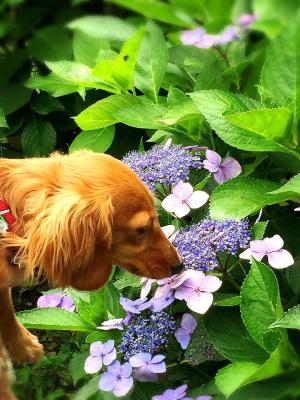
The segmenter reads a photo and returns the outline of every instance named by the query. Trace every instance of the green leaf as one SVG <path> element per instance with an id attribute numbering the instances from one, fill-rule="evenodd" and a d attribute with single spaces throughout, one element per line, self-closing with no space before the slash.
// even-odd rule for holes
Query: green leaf
<path id="1" fill-rule="evenodd" d="M 201 118 L 201 114 L 197 108 L 194 102 L 189 98 L 185 96 L 184 98 L 180 100 L 175 102 L 168 107 L 166 111 L 162 117 L 161 122 L 167 125 L 173 125 L 192 118 Z"/>
<path id="2" fill-rule="evenodd" d="M 296 329 L 300 329 L 300 305 L 298 305 L 286 311 L 281 318 L 274 322 L 269 326 L 272 328 L 281 328 Z"/>
<path id="3" fill-rule="evenodd" d="M 102 81 L 98 78 L 92 74 L 92 70 L 88 66 L 72 61 L 59 61 L 55 62 L 46 62 L 47 67 L 56 75 L 65 80 L 72 82 L 73 85 L 102 89 L 111 92 L 116 92 L 116 89 L 109 83 Z"/>
<path id="4" fill-rule="evenodd" d="M 114 139 L 115 133 L 115 126 L 107 126 L 109 127 L 101 128 L 96 130 L 92 130 L 79 133 L 71 144 L 69 148 L 69 152 L 73 153 L 72 152 L 83 149 L 87 149 L 91 150 L 95 152 L 104 153 L 111 145 Z"/>
<path id="5" fill-rule="evenodd" d="M 86 338 L 85 342 L 88 344 L 90 344 L 96 341 L 101 341 L 103 342 L 109 340 L 116 340 L 114 341 L 120 342 L 121 336 L 122 338 L 122 333 L 121 331 L 116 329 L 117 330 L 112 330 L 106 331 L 100 330 L 90 333 Z"/>
<path id="6" fill-rule="evenodd" d="M 31 40 L 28 45 L 30 54 L 36 59 L 40 61 L 47 61 L 70 60 L 72 57 L 72 42 L 67 30 L 63 28 L 56 26 L 49 26 L 36 32 Z"/>
<path id="7" fill-rule="evenodd" d="M 134 288 L 141 287 L 141 278 L 126 271 L 122 271 L 122 276 L 115 281 L 114 282 L 114 286 L 120 291 L 127 287 L 132 287 Z"/>
<path id="8" fill-rule="evenodd" d="M 242 386 L 244 382 L 256 372 L 260 366 L 259 364 L 250 362 L 236 362 L 225 367 L 219 370 L 215 378 L 216 384 L 222 393 L 228 397 L 229 396 L 240 387 Z"/>
<path id="9" fill-rule="evenodd" d="M 74 383 L 74 385 L 76 385 L 78 381 L 82 378 L 86 376 L 86 373 L 84 369 L 84 364 L 86 359 L 89 355 L 89 352 L 85 352 L 83 353 L 75 354 L 71 360 L 70 363 L 70 373 Z"/>
<path id="10" fill-rule="evenodd" d="M 241 291 L 241 312 L 244 323 L 249 333 L 258 344 L 267 351 L 271 353 L 275 350 L 279 343 L 281 338 L 281 333 L 278 331 L 273 331 L 269 330 L 269 326 L 279 318 L 283 314 L 280 298 L 278 283 L 275 275 L 271 269 L 262 263 L 252 259 L 252 264 L 251 269 L 244 282 Z"/>
<path id="11" fill-rule="evenodd" d="M 262 221 L 254 224 L 252 228 L 253 236 L 255 240 L 262 240 L 264 236 L 265 232 L 266 229 L 269 221 Z"/>
<path id="12" fill-rule="evenodd" d="M 225 294 L 219 293 L 219 296 L 216 295 L 214 298 L 214 305 L 219 306 L 225 307 L 229 307 L 236 306 L 240 304 L 240 297 L 239 295 L 229 294 Z"/>
<path id="13" fill-rule="evenodd" d="M 20 84 L 12 83 L 4 83 L 0 85 L 0 107 L 3 111 L 6 116 L 10 114 L 24 106 L 29 100 L 31 96 L 32 91 L 25 87 Z"/>
<path id="14" fill-rule="evenodd" d="M 8 128 L 8 127 L 5 116 L 3 109 L 0 108 L 0 128 Z"/>
<path id="15" fill-rule="evenodd" d="M 92 396 L 98 392 L 99 392 L 99 376 L 95 376 L 86 384 L 77 391 L 72 399 L 73 400 L 87 400 Z"/>
<path id="16" fill-rule="evenodd" d="M 22 145 L 24 152 L 27 156 L 43 156 L 47 155 L 54 149 L 56 142 L 56 133 L 52 125 L 48 121 L 32 118 L 27 124 L 24 129 L 22 133 L 21 139 Z"/>
<path id="17" fill-rule="evenodd" d="M 141 14 L 149 18 L 154 19 L 171 24 L 184 27 L 189 27 L 192 25 L 192 21 L 183 12 L 179 13 L 170 5 L 161 1 L 155 0 L 147 0 L 147 3 L 143 0 L 132 0 L 129 2 L 126 0 L 110 0 L 110 2 L 114 3 L 131 10 Z"/>
<path id="18" fill-rule="evenodd" d="M 113 62 L 111 71 L 112 77 L 124 91 L 130 90 L 134 92 L 134 75 L 136 62 L 140 46 L 144 33 L 144 27 L 141 27 L 126 41 L 121 50 Z"/>
<path id="19" fill-rule="evenodd" d="M 146 24 L 144 37 L 139 52 L 135 74 L 135 84 L 138 89 L 157 103 L 158 99 L 158 93 L 165 75 L 168 62 L 168 54 L 166 41 L 162 32 L 158 26 L 151 20 Z"/>
<path id="20" fill-rule="evenodd" d="M 18 312 L 17 315 L 19 321 L 26 327 L 30 329 L 58 330 L 80 331 L 85 332 L 89 332 L 93 330 L 93 328 L 91 325 L 84 322 L 77 313 L 70 312 L 59 308 L 42 308 L 40 309 L 35 309 L 27 311 Z"/>
<path id="21" fill-rule="evenodd" d="M 61 102 L 57 99 L 51 96 L 46 93 L 41 93 L 40 95 L 34 96 L 32 101 L 31 102 L 32 109 L 38 113 L 42 115 L 46 115 L 52 112 L 59 111 L 63 111 L 64 107 Z"/>
<path id="22" fill-rule="evenodd" d="M 291 196 L 289 197 L 295 197 L 295 195 L 299 195 L 300 193 L 300 174 L 297 174 L 292 178 L 285 184 L 276 190 L 272 191 L 271 194 L 286 194 Z"/>
<path id="23" fill-rule="evenodd" d="M 247 331 L 241 319 L 239 312 L 234 309 L 215 308 L 206 314 L 204 321 L 209 334 L 209 336 L 214 346 L 218 352 L 231 361 L 236 362 L 242 361 L 259 363 L 263 362 L 268 358 L 268 354 L 260 347 L 255 343 Z"/>
<path id="24" fill-rule="evenodd" d="M 71 29 L 80 31 L 90 36 L 97 38 L 120 41 L 125 41 L 135 32 L 136 28 L 132 25 L 122 19 L 111 16 L 85 16 L 74 20 L 67 25 Z"/>
<path id="25" fill-rule="evenodd" d="M 164 110 L 164 108 L 151 102 L 150 100 L 143 96 L 134 96 L 123 94 L 125 95 L 113 95 L 97 102 L 80 113 L 75 119 L 75 121 L 81 129 L 86 130 L 97 129 L 106 126 L 121 122 L 127 125 L 138 128 L 155 129 L 159 129 L 162 125 L 158 122 Z"/>
<path id="26" fill-rule="evenodd" d="M 79 30 L 75 30 L 73 40 L 73 51 L 75 59 L 78 63 L 84 64 L 90 67 L 94 67 L 97 63 L 100 50 L 109 50 L 110 48 L 109 41 L 106 39 L 101 39 L 97 38 Z"/>
<path id="27" fill-rule="evenodd" d="M 300 115 L 300 53 L 299 49 L 300 41 L 299 37 L 300 33 L 300 16 L 298 15 L 293 21 L 289 22 L 287 28 L 272 41 L 268 49 L 262 72 L 261 81 L 261 85 L 268 91 L 270 95 L 278 104 L 283 106 L 289 103 L 293 102 L 294 106 L 294 142 L 296 145 L 298 141 L 297 134 L 297 125 Z"/>
<path id="28" fill-rule="evenodd" d="M 287 145 L 292 142 L 291 131 L 292 114 L 289 109 L 281 108 L 275 108 L 271 109 L 256 109 L 244 112 L 229 114 L 225 113 L 225 119 L 234 125 L 243 129 L 260 135 L 267 139 Z"/>
<path id="29" fill-rule="evenodd" d="M 258 134 L 234 125 L 227 120 L 225 113 L 241 113 L 254 109 L 258 109 L 262 106 L 252 99 L 239 95 L 224 92 L 216 90 L 207 90 L 191 93 L 190 95 L 201 113 L 203 113 L 208 122 L 222 140 L 231 146 L 244 150 L 251 151 L 294 152 L 282 145 L 264 137 Z"/>
<path id="30" fill-rule="evenodd" d="M 232 218 L 235 219 L 241 219 L 260 210 L 267 205 L 274 204 L 287 199 L 287 194 L 276 194 L 272 195 L 269 193 L 278 188 L 278 184 L 274 182 L 250 178 L 238 177 L 228 181 L 218 187 L 213 191 L 210 202 L 210 213 L 213 218 L 223 220 Z"/>
<path id="31" fill-rule="evenodd" d="M 79 88 L 77 84 L 59 77 L 51 72 L 49 75 L 45 76 L 34 75 L 27 80 L 25 84 L 28 88 L 33 89 L 39 89 L 47 92 L 53 96 L 58 97 L 77 92 Z"/>

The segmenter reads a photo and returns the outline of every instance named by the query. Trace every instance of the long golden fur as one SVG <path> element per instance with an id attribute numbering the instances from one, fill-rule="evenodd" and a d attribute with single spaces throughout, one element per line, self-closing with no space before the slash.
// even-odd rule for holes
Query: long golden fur
<path id="1" fill-rule="evenodd" d="M 37 274 L 45 276 L 52 284 L 62 287 L 71 286 L 81 290 L 93 290 L 102 286 L 109 278 L 114 263 L 138 275 L 159 279 L 171 275 L 180 263 L 179 256 L 160 228 L 154 206 L 154 198 L 147 188 L 129 168 L 119 161 L 105 154 L 98 154 L 88 151 L 80 151 L 68 156 L 55 154 L 48 158 L 37 158 L 17 160 L 0 159 L 0 198 L 8 203 L 16 219 L 13 231 L 0 236 L 0 400 L 15 399 L 8 388 L 6 366 L 1 369 L 1 365 L 8 365 L 4 360 L 5 346 L 13 359 L 20 361 L 34 361 L 42 355 L 42 348 L 33 335 L 20 325 L 14 316 L 8 287 L 19 284 L 23 279 L 30 278 Z"/>

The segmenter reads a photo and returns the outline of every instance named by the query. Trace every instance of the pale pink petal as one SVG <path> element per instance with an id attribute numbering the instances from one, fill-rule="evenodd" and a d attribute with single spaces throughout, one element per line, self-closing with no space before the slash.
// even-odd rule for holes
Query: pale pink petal
<path id="1" fill-rule="evenodd" d="M 300 211 L 300 207 L 298 207 L 293 210 L 295 211 Z"/>
<path id="2" fill-rule="evenodd" d="M 154 298 L 158 298 L 164 296 L 165 296 L 172 291 L 171 286 L 169 284 L 165 284 L 167 285 L 159 286 L 156 290 L 154 296 Z"/>
<path id="3" fill-rule="evenodd" d="M 284 243 L 283 239 L 277 234 L 270 238 L 266 237 L 263 241 L 265 245 L 267 253 L 279 250 L 283 247 Z"/>
<path id="4" fill-rule="evenodd" d="M 189 214 L 190 210 L 189 206 L 187 204 L 183 203 L 175 209 L 174 210 L 174 214 L 179 218 L 181 218 Z"/>
<path id="5" fill-rule="evenodd" d="M 205 204 L 208 200 L 209 199 L 209 195 L 206 192 L 202 191 L 196 191 L 192 193 L 192 194 L 188 199 L 186 202 L 190 208 L 195 209 L 199 208 Z"/>
<path id="6" fill-rule="evenodd" d="M 182 205 L 182 201 L 174 195 L 173 194 L 169 194 L 162 202 L 161 205 L 165 210 L 169 212 L 173 212 L 177 209 Z"/>
<path id="7" fill-rule="evenodd" d="M 183 201 L 185 201 L 191 196 L 193 192 L 193 188 L 191 184 L 189 183 L 185 183 L 181 181 L 173 188 L 172 193 L 173 194 L 178 198 Z"/>
<path id="8" fill-rule="evenodd" d="M 279 249 L 281 250 L 275 251 L 273 252 L 268 254 L 268 261 L 271 266 L 276 269 L 283 269 L 288 267 L 294 264 L 294 260 L 292 256 L 288 251 L 284 249 Z"/>
<path id="9" fill-rule="evenodd" d="M 206 276 L 202 279 L 201 283 L 200 290 L 204 292 L 214 292 L 218 290 L 221 287 L 222 283 L 222 282 L 218 277 L 214 276 Z"/>
<path id="10" fill-rule="evenodd" d="M 190 269 L 184 271 L 173 280 L 170 284 L 171 288 L 173 288 L 173 289 L 178 287 L 181 285 L 187 280 L 194 277 L 197 279 L 201 279 L 205 276 L 203 272 L 201 271 L 197 271 Z M 200 273 L 200 274 L 197 273 L 201 272 Z"/>
<path id="11" fill-rule="evenodd" d="M 226 178 L 224 174 L 222 169 L 220 167 L 217 172 L 213 173 L 214 179 L 220 184 L 224 183 L 226 180 Z"/>
<path id="12" fill-rule="evenodd" d="M 177 289 L 174 296 L 175 296 L 176 299 L 181 300 L 185 300 L 190 297 L 194 295 L 195 292 L 194 289 L 190 288 L 188 288 L 183 285 L 178 288 Z"/>
<path id="13" fill-rule="evenodd" d="M 208 149 L 207 151 L 206 149 L 206 159 L 211 163 L 219 167 L 221 163 L 221 157 L 217 152 Z M 215 171 L 210 171 L 213 172 Z"/>
<path id="14" fill-rule="evenodd" d="M 248 248 L 239 255 L 239 258 L 249 260 L 251 260 L 252 254 L 251 250 L 252 249 Z"/>
<path id="15" fill-rule="evenodd" d="M 131 357 L 130 356 L 129 363 L 130 363 L 132 367 L 137 368 L 144 366 L 145 364 L 150 362 L 151 360 L 151 354 L 149 353 L 140 353 L 136 354 Z"/>
<path id="16" fill-rule="evenodd" d="M 141 283 L 142 283 L 142 287 L 140 295 L 141 300 L 142 299 L 146 298 L 149 293 L 151 290 L 152 285 L 155 281 L 154 279 L 146 278 L 142 278 Z"/>
<path id="17" fill-rule="evenodd" d="M 131 377 L 125 377 L 127 378 L 122 377 L 121 379 L 117 381 L 115 387 L 113 391 L 113 394 L 117 397 L 121 397 L 126 395 L 131 389 L 133 385 L 133 378 Z"/>
<path id="18" fill-rule="evenodd" d="M 89 356 L 86 360 L 84 365 L 84 369 L 86 373 L 91 374 L 96 373 L 100 371 L 102 367 L 102 356 L 98 357 Z"/>
<path id="19" fill-rule="evenodd" d="M 227 157 L 221 165 L 221 168 L 223 172 L 224 178 L 225 176 L 225 181 L 232 179 L 241 174 L 242 170 L 241 166 L 238 161 L 231 157 Z"/>
<path id="20" fill-rule="evenodd" d="M 117 354 L 116 353 L 116 349 L 114 349 L 109 353 L 104 355 L 103 360 L 103 364 L 107 366 L 111 364 L 116 358 Z"/>
<path id="21" fill-rule="evenodd" d="M 187 306 L 193 311 L 202 314 L 206 313 L 212 304 L 213 302 L 213 295 L 210 293 L 199 293 L 201 294 L 193 295 L 193 296 L 186 299 Z"/>
<path id="22" fill-rule="evenodd" d="M 181 325 L 187 332 L 191 333 L 195 330 L 197 326 L 197 322 L 193 316 L 191 314 L 185 313 L 182 318 Z"/>
<path id="23" fill-rule="evenodd" d="M 162 227 L 161 226 L 162 231 L 163 231 L 167 238 L 170 238 L 172 234 L 173 234 L 175 230 L 175 226 L 173 225 L 167 225 Z"/>

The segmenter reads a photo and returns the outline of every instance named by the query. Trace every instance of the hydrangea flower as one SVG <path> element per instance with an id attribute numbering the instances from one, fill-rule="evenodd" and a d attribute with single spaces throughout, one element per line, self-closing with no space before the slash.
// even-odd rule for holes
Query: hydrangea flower
<path id="1" fill-rule="evenodd" d="M 188 45 L 193 45 L 199 48 L 210 48 L 215 46 L 229 43 L 239 38 L 240 37 L 239 30 L 236 26 L 229 25 L 221 32 L 217 34 L 209 34 L 202 28 L 197 28 L 193 30 L 186 30 L 182 32 L 181 36 L 181 40 L 183 44 Z"/>
<path id="2" fill-rule="evenodd" d="M 102 324 L 96 329 L 105 330 L 112 330 L 114 329 L 123 330 L 123 324 L 124 320 L 123 318 L 119 318 L 117 319 L 113 319 L 102 322 Z"/>
<path id="3" fill-rule="evenodd" d="M 279 235 L 275 235 L 270 238 L 267 237 L 262 240 L 254 240 L 250 242 L 250 248 L 246 250 L 240 254 L 240 258 L 245 259 L 251 260 L 251 256 L 257 260 L 260 261 L 267 255 L 269 265 L 276 269 L 281 269 L 286 268 L 294 264 L 294 260 L 291 254 L 287 250 L 283 249 L 284 241 Z"/>
<path id="4" fill-rule="evenodd" d="M 173 293 L 172 291 L 168 291 L 168 292 L 158 297 L 154 297 L 152 300 L 151 306 L 151 310 L 156 312 L 159 311 L 160 311 L 167 307 L 174 302 L 175 298 Z"/>
<path id="5" fill-rule="evenodd" d="M 206 158 L 203 163 L 204 168 L 208 170 L 209 172 L 213 173 L 214 178 L 217 182 L 221 184 L 228 180 L 229 180 L 237 176 L 242 172 L 241 165 L 234 158 L 230 157 L 226 158 L 222 163 L 221 160 L 221 156 L 214 151 L 210 150 L 206 150 Z"/>
<path id="6" fill-rule="evenodd" d="M 116 350 L 114 346 L 114 340 L 108 340 L 107 342 L 103 343 L 99 341 L 92 343 L 90 347 L 90 356 L 86 359 L 84 367 L 86 373 L 92 374 L 100 371 L 103 365 L 109 366 L 116 358 Z"/>
<path id="7" fill-rule="evenodd" d="M 248 220 L 238 221 L 233 220 L 221 221 L 217 221 L 207 218 L 201 222 L 182 229 L 178 233 L 173 243 L 182 258 L 183 263 L 187 269 L 193 269 L 205 271 L 214 269 L 219 266 L 217 255 L 218 252 L 225 252 L 233 255 L 237 254 L 239 248 L 246 249 L 249 245 L 251 235 Z"/>
<path id="8" fill-rule="evenodd" d="M 173 188 L 172 193 L 163 200 L 161 204 L 166 211 L 174 213 L 178 218 L 180 218 L 186 215 L 190 212 L 190 209 L 195 209 L 199 208 L 205 204 L 210 196 L 206 192 L 202 191 L 193 191 L 192 185 L 181 181 Z"/>
<path id="9" fill-rule="evenodd" d="M 44 295 L 40 297 L 39 298 L 37 302 L 37 307 L 40 308 L 61 308 L 71 312 L 74 312 L 76 307 L 71 296 L 65 294 L 61 292 L 57 293 L 56 293 Z"/>
<path id="10" fill-rule="evenodd" d="M 175 332 L 175 337 L 181 346 L 182 350 L 187 348 L 190 341 L 192 335 L 197 326 L 197 323 L 195 319 L 191 314 L 185 313 L 182 318 L 181 325 Z"/>
<path id="11" fill-rule="evenodd" d="M 127 154 L 122 160 L 127 165 L 141 178 L 151 191 L 155 191 L 155 185 L 159 183 L 169 185 L 175 185 L 180 181 L 188 180 L 190 169 L 197 169 L 202 168 L 202 163 L 199 155 L 193 154 L 182 146 L 173 144 L 171 144 L 167 147 L 160 145 L 155 145 L 149 150 L 143 153 L 141 153 L 134 151 Z"/>
<path id="12" fill-rule="evenodd" d="M 175 389 L 167 389 L 163 394 L 155 396 L 152 397 L 152 400 L 179 400 L 183 399 L 186 395 L 187 387 L 187 385 L 183 385 Z"/>
<path id="13" fill-rule="evenodd" d="M 107 371 L 100 376 L 99 387 L 102 391 L 112 392 L 116 397 L 120 397 L 125 396 L 129 392 L 133 385 L 133 379 L 131 375 L 132 373 L 132 367 L 128 362 L 121 365 L 119 361 L 115 360 L 109 367 L 108 365 Z"/>
<path id="14" fill-rule="evenodd" d="M 175 238 L 177 233 L 176 231 L 175 233 L 175 229 L 176 229 L 174 225 L 166 225 L 161 228 L 164 233 L 171 243 Z"/>
<path id="15" fill-rule="evenodd" d="M 158 379 L 157 374 L 166 372 L 166 365 L 164 361 L 165 357 L 164 355 L 157 355 L 152 357 L 150 353 L 139 353 L 130 357 L 129 362 L 133 368 L 133 377 L 140 381 L 154 381 Z"/>
<path id="16" fill-rule="evenodd" d="M 255 14 L 242 14 L 238 19 L 238 24 L 242 27 L 248 27 L 252 24 L 257 21 L 257 15 Z"/>
<path id="17" fill-rule="evenodd" d="M 142 311 L 150 307 L 151 303 L 147 298 L 139 299 L 135 300 L 131 300 L 123 297 L 120 297 L 120 303 L 125 311 L 128 313 L 136 314 L 140 314 L 141 312 Z"/>
<path id="18" fill-rule="evenodd" d="M 132 356 L 139 353 L 149 353 L 153 355 L 159 354 L 166 347 L 168 340 L 168 335 L 174 333 L 176 328 L 176 323 L 173 317 L 164 311 L 152 313 L 149 318 L 144 318 L 141 316 L 135 316 L 123 334 L 120 346 L 120 351 L 124 356 L 125 360 L 127 360 Z"/>
<path id="19" fill-rule="evenodd" d="M 176 290 L 175 294 L 175 298 L 186 301 L 187 305 L 191 310 L 196 312 L 202 314 L 206 313 L 208 309 L 209 309 L 213 302 L 213 297 L 212 293 L 216 291 L 221 287 L 222 281 L 218 277 L 212 276 L 205 276 L 202 271 L 187 270 L 182 278 L 182 282 Z"/>

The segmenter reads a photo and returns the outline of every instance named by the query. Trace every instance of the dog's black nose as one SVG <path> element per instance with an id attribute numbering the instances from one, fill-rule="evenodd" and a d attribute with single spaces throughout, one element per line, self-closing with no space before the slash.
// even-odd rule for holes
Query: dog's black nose
<path id="1" fill-rule="evenodd" d="M 180 264 L 172 268 L 172 274 L 177 274 L 181 272 L 184 268 L 184 267 L 183 263 Z"/>

